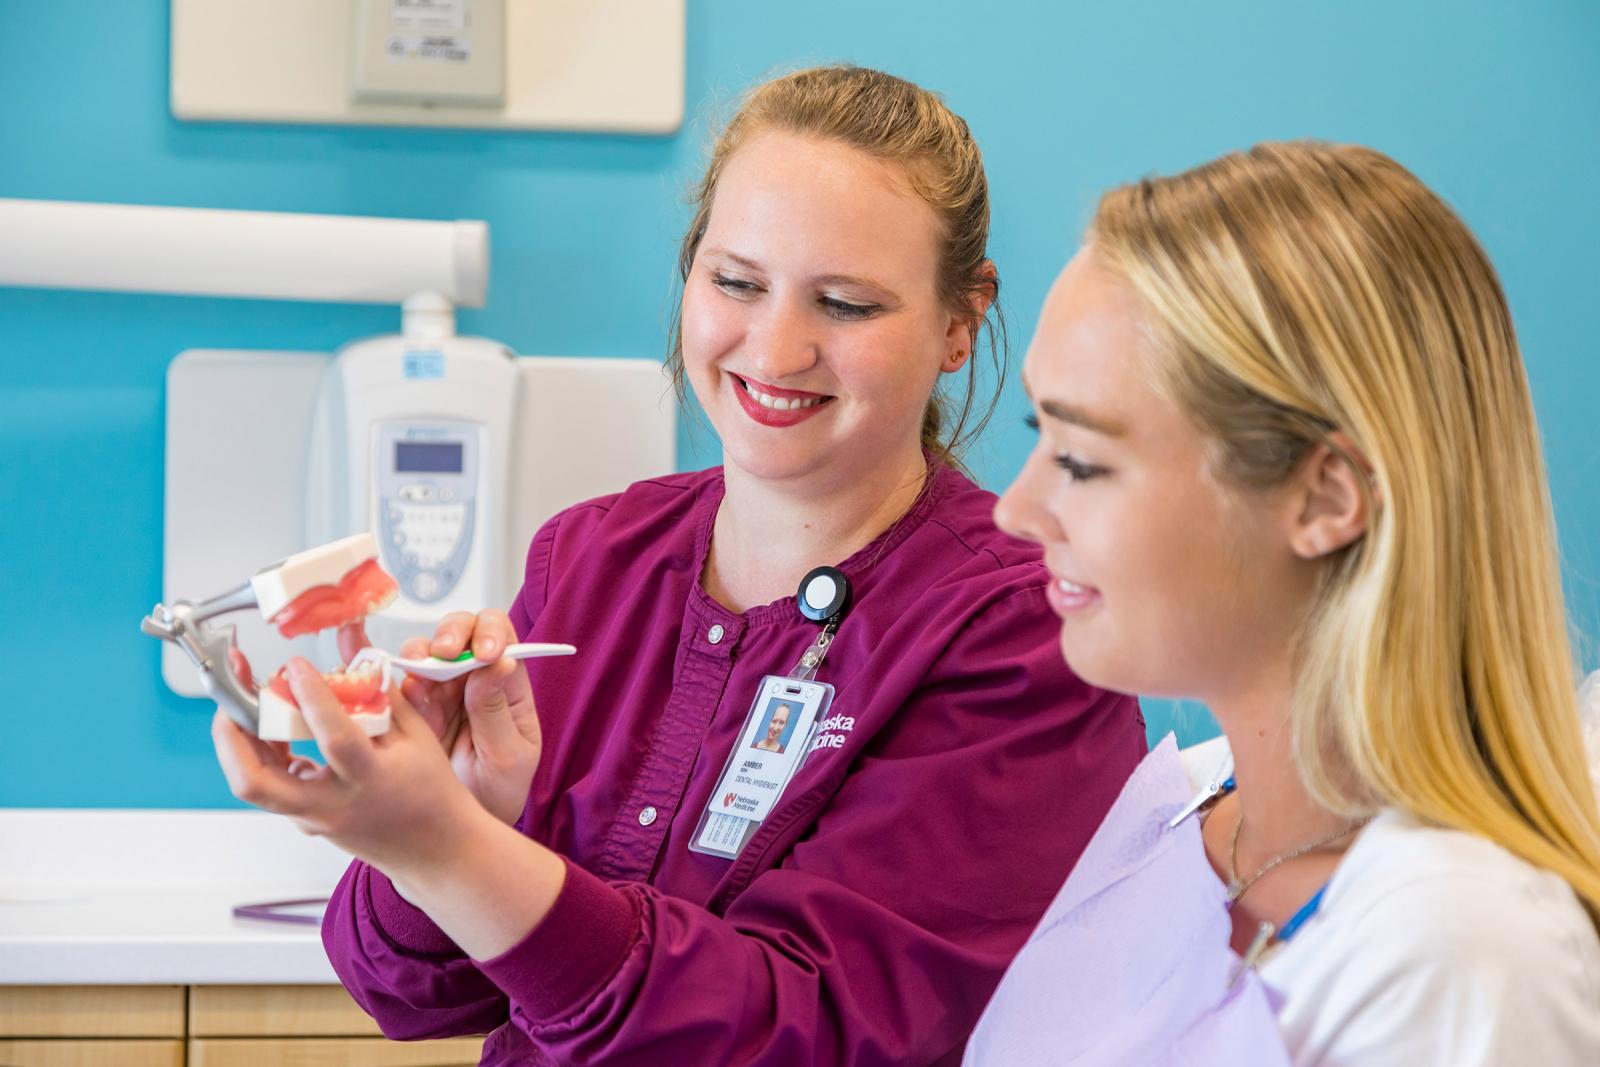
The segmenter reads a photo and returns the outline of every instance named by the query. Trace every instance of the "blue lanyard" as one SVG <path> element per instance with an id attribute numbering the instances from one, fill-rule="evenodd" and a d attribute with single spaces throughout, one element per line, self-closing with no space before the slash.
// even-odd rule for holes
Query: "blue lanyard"
<path id="1" fill-rule="evenodd" d="M 1280 944 L 1288 942 L 1310 918 L 1318 912 L 1327 890 L 1329 883 L 1324 883 L 1317 891 L 1285 924 L 1276 934 L 1276 939 Z"/>

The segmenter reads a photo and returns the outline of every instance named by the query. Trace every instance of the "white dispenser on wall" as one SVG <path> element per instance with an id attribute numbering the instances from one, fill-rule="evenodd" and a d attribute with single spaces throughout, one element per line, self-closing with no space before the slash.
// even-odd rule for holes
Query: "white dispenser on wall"
<path id="1" fill-rule="evenodd" d="M 378 645 L 395 651 L 406 637 L 429 633 L 444 614 L 502 605 L 510 492 L 508 459 L 513 453 L 518 369 L 515 354 L 496 341 L 454 335 L 451 305 L 435 294 L 420 294 L 405 302 L 402 334 L 357 341 L 338 352 L 324 377 L 313 416 L 306 484 L 306 543 L 313 546 L 368 529 L 378 538 L 381 566 L 396 578 L 401 591 L 395 603 L 368 622 L 368 636 Z"/>

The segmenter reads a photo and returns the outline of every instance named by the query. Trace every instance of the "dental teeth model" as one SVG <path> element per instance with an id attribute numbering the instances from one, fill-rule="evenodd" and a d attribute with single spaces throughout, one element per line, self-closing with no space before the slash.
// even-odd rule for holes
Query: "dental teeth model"
<path id="1" fill-rule="evenodd" d="M 392 603 L 398 593 L 398 583 L 378 565 L 375 538 L 368 532 L 295 555 L 249 579 L 261 614 L 287 638 L 357 623 Z M 388 700 L 391 675 L 387 660 L 325 672 L 324 679 L 346 712 L 369 737 L 386 732 L 392 720 Z M 282 667 L 260 691 L 258 736 L 265 740 L 308 740 L 313 738 L 294 697 Z"/>
<path id="2" fill-rule="evenodd" d="M 385 662 L 364 664 L 352 669 L 341 669 L 324 673 L 324 679 L 344 710 L 369 737 L 387 732 L 392 721 L 388 698 L 393 675 Z M 310 740 L 313 736 L 291 691 L 284 669 L 280 668 L 259 693 L 259 725 L 257 734 L 261 739 L 277 741 Z"/>
<path id="3" fill-rule="evenodd" d="M 265 740 L 297 740 L 311 737 L 281 668 L 262 689 L 258 689 L 247 671 L 236 674 L 232 627 L 212 626 L 212 618 L 253 607 L 286 638 L 356 623 L 391 603 L 399 591 L 396 582 L 378 566 L 376 541 L 370 533 L 363 533 L 298 553 L 257 573 L 248 582 L 220 596 L 196 604 L 181 600 L 169 607 L 158 603 L 141 626 L 147 634 L 177 643 L 197 666 L 205 689 L 236 723 Z M 370 661 L 323 675 L 340 703 L 370 737 L 387 731 L 390 723 L 388 696 L 392 673 L 387 660 Z"/>
<path id="4" fill-rule="evenodd" d="M 313 739 L 282 667 L 259 689 L 233 642 L 233 627 L 217 627 L 210 621 L 222 615 L 254 608 L 286 638 L 356 623 L 391 604 L 399 593 L 396 581 L 378 566 L 376 541 L 368 532 L 299 553 L 260 571 L 246 583 L 229 592 L 197 604 L 179 599 L 171 606 L 157 604 L 141 625 L 146 634 L 177 643 L 197 666 L 204 689 L 237 724 L 267 741 Z M 403 659 L 369 645 L 358 650 L 347 665 L 322 676 L 342 707 L 369 737 L 387 732 L 391 722 L 389 699 L 395 669 L 435 681 L 447 680 L 487 665 L 467 651 L 452 659 Z M 575 654 L 573 645 L 553 643 L 518 643 L 502 649 L 499 657 L 516 660 Z"/>

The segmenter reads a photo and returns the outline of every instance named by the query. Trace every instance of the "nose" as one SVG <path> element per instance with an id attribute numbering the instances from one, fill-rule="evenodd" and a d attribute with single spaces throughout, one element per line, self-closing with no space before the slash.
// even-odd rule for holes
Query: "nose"
<path id="1" fill-rule="evenodd" d="M 1041 544 L 1065 538 L 1059 526 L 1050 513 L 1047 504 L 1047 464 L 1042 448 L 1034 448 L 1013 482 L 998 499 L 992 515 L 997 527 L 1011 536 Z"/>
<path id="2" fill-rule="evenodd" d="M 807 308 L 797 307 L 795 300 L 784 299 L 766 301 L 759 319 L 749 337 L 752 356 L 752 370 L 770 384 L 777 384 L 785 378 L 804 372 L 817 364 L 820 349 Z"/>

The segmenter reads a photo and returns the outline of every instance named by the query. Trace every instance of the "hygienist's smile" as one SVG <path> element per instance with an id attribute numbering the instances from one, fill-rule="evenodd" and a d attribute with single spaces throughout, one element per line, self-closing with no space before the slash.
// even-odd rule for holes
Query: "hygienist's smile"
<path id="1" fill-rule="evenodd" d="M 735 395 L 746 413 L 756 422 L 768 427 L 785 427 L 797 425 L 817 414 L 836 397 L 830 395 L 780 388 L 728 371 L 726 376 L 731 379 Z"/>

